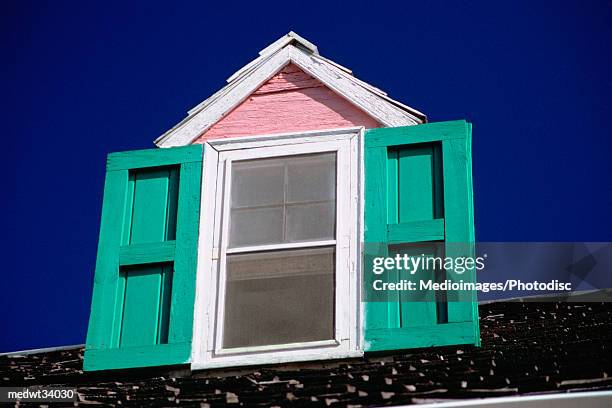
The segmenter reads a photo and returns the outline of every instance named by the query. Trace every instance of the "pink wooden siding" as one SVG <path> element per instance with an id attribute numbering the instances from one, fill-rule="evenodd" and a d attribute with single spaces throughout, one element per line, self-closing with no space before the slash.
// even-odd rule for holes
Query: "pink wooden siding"
<path id="1" fill-rule="evenodd" d="M 310 76 L 293 64 L 289 64 L 256 91 L 246 100 L 210 128 L 194 142 L 203 142 L 209 139 L 263 134 L 324 129 L 354 126 L 363 126 L 373 128 L 381 126 L 376 120 L 335 93 L 318 80 Z"/>

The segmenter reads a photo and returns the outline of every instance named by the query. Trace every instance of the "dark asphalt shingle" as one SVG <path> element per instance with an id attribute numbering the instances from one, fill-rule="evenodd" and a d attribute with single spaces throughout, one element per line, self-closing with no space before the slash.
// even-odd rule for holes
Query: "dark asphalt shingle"
<path id="1" fill-rule="evenodd" d="M 363 358 L 324 363 L 302 363 L 225 371 L 206 371 L 191 373 L 183 367 L 131 370 L 101 373 L 82 373 L 82 349 L 62 350 L 39 354 L 0 356 L 0 386 L 47 384 L 69 385 L 78 387 L 79 405 L 114 406 L 186 406 L 201 407 L 231 404 L 238 406 L 317 406 L 321 407 L 355 405 L 363 406 L 409 404 L 435 400 L 503 396 L 522 394 L 612 389 L 612 349 L 612 303 L 493 303 L 480 306 L 482 347 L 459 346 L 419 349 L 369 355 Z"/>

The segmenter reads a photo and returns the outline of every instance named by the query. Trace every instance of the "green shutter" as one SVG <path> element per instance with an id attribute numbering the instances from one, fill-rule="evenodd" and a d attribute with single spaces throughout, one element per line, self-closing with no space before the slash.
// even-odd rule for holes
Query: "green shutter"
<path id="1" fill-rule="evenodd" d="M 108 155 L 101 224 L 92 303 L 84 362 L 84 370 L 100 370 L 190 363 L 196 275 L 197 247 L 203 151 L 201 144 L 193 146 L 112 153 Z"/>
<path id="2" fill-rule="evenodd" d="M 366 273 L 368 264 L 374 257 L 391 256 L 397 251 L 403 253 L 402 244 L 411 244 L 406 247 L 416 255 L 453 256 L 472 256 L 474 251 L 473 201 L 471 167 L 471 124 L 464 121 L 451 121 L 403 127 L 366 130 L 365 139 L 365 251 Z M 447 298 L 436 298 L 433 293 L 424 293 L 419 301 L 414 301 L 403 292 L 394 293 L 388 292 L 384 301 L 366 302 L 365 325 L 366 351 L 375 351 L 457 344 L 480 344 L 476 295 L 472 292 L 447 294 Z M 457 274 L 439 270 L 436 279 L 459 279 Z M 475 281 L 474 270 L 459 276 L 465 281 Z"/>

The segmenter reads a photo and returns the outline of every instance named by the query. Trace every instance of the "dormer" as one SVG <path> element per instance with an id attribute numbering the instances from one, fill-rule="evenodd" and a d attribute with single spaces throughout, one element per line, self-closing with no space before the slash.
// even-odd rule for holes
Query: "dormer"
<path id="1" fill-rule="evenodd" d="M 361 357 L 364 353 L 453 344 L 480 344 L 475 291 L 406 290 L 418 280 L 475 283 L 475 271 L 445 266 L 428 268 L 423 263 L 404 278 L 399 267 L 380 271 L 400 255 L 430 259 L 463 259 L 473 254 L 474 231 L 471 168 L 471 124 L 461 120 L 427 124 L 425 115 L 387 96 L 385 92 L 356 78 L 348 69 L 321 56 L 316 46 L 292 31 L 259 52 L 258 57 L 229 77 L 225 87 L 189 111 L 186 118 L 155 140 L 158 149 L 111 153 L 108 157 L 93 297 L 84 362 L 85 371 L 168 365 L 188 365 L 194 369 Z"/>

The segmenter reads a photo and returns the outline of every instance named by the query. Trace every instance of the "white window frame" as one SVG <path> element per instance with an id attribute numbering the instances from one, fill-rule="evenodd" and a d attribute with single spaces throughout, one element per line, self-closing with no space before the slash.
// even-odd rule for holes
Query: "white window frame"
<path id="1" fill-rule="evenodd" d="M 195 370 L 200 369 L 355 357 L 363 355 L 363 335 L 362 330 L 363 310 L 360 299 L 361 267 L 361 244 L 363 237 L 363 127 L 211 140 L 204 144 L 204 157 L 195 305 L 191 368 Z M 331 340 L 264 346 L 225 349 L 221 349 L 223 313 L 225 290 L 225 261 L 227 253 L 236 252 L 227 249 L 229 200 L 222 200 L 230 185 L 232 161 L 308 154 L 321 152 L 337 152 L 336 219 L 336 239 L 316 242 L 267 245 L 240 248 L 240 252 L 274 249 L 307 248 L 326 246 L 335 246 L 336 255 L 335 282 L 335 337 Z"/>

